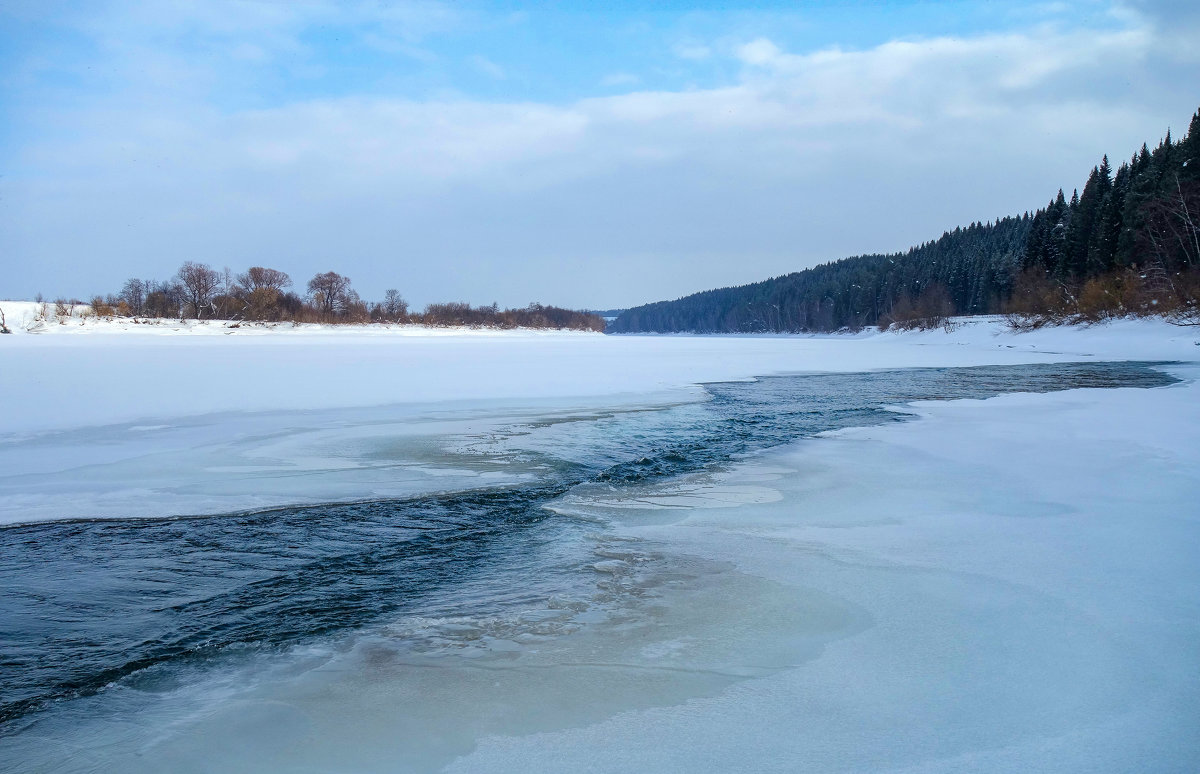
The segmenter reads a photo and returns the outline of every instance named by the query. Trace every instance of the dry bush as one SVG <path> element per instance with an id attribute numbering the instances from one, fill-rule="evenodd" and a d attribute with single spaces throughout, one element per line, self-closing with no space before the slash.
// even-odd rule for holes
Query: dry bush
<path id="1" fill-rule="evenodd" d="M 1176 324 L 1191 325 L 1200 325 L 1200 269 L 1193 268 L 1177 274 L 1173 279 L 1173 283 L 1177 301 L 1175 307 L 1166 314 L 1167 318 Z"/>
<path id="2" fill-rule="evenodd" d="M 246 297 L 247 304 L 246 317 L 251 320 L 256 320 L 260 321 L 278 319 L 280 308 L 281 291 L 273 287 L 259 287 L 250 291 Z"/>
<path id="3" fill-rule="evenodd" d="M 1114 274 L 1108 274 L 1088 280 L 1081 289 L 1078 300 L 1079 315 L 1083 320 L 1094 322 L 1126 315 L 1123 284 L 1120 277 Z"/>
<path id="4" fill-rule="evenodd" d="M 946 288 L 938 282 L 925 287 L 914 302 L 908 294 L 902 292 L 893 305 L 890 313 L 881 317 L 879 323 L 880 330 L 885 330 L 893 326 L 901 330 L 930 330 L 941 327 L 950 327 L 950 319 L 954 312 L 954 305 Z"/>
<path id="5" fill-rule="evenodd" d="M 1033 330 L 1047 325 L 1068 323 L 1078 312 L 1078 293 L 1071 283 L 1055 279 L 1043 270 L 1031 268 L 1019 274 L 1014 283 L 1013 292 L 1004 308 L 1004 314 L 1007 325 L 1016 330 Z"/>
<path id="6" fill-rule="evenodd" d="M 100 318 L 111 319 L 115 313 L 113 307 L 109 304 L 100 296 L 96 296 L 92 300 L 90 304 L 92 314 Z"/>
<path id="7" fill-rule="evenodd" d="M 1052 324 L 1092 323 L 1123 317 L 1141 317 L 1160 316 L 1181 324 L 1200 324 L 1200 270 L 1188 269 L 1169 276 L 1160 264 L 1156 263 L 1146 268 L 1132 267 L 1089 278 L 1075 294 L 1070 284 L 1027 273 L 1020 276 L 1006 310 L 1006 323 L 1015 330 L 1029 330 Z"/>

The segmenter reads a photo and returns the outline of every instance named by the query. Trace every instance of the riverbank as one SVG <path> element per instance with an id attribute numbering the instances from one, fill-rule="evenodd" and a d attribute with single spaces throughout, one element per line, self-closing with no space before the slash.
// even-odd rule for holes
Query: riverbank
<path id="1" fill-rule="evenodd" d="M 676 398 L 696 395 L 695 384 L 785 373 L 1101 360 L 1187 360 L 1200 358 L 1200 330 L 1155 320 L 1125 320 L 1088 327 L 1046 328 L 1025 333 L 1012 332 L 997 318 L 962 318 L 951 331 L 892 332 L 865 331 L 855 334 L 740 336 L 615 336 L 563 331 L 442 329 L 335 326 L 264 328 L 251 335 L 201 323 L 187 328 L 188 336 L 160 326 L 116 328 L 63 326 L 48 335 L 11 335 L 0 340 L 5 400 L 10 409 L 0 420 L 0 434 L 92 427 L 123 422 L 155 424 L 212 413 L 325 409 L 467 401 L 527 401 L 673 394 Z"/>

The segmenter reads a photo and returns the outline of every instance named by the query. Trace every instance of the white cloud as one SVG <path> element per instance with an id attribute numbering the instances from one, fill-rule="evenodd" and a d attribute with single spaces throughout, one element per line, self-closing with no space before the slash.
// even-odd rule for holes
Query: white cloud
<path id="1" fill-rule="evenodd" d="M 736 52 L 739 59 L 747 64 L 759 66 L 771 66 L 780 62 L 784 55 L 777 46 L 766 38 L 759 38 L 736 48 Z"/>
<path id="2" fill-rule="evenodd" d="M 332 267 L 347 272 L 368 298 L 397 285 L 416 303 L 447 298 L 518 304 L 533 300 L 580 305 L 620 305 L 760 278 L 856 252 L 902 249 L 956 225 L 1038 206 L 1058 188 L 1079 185 L 1101 153 L 1123 156 L 1196 108 L 1173 84 L 1198 81 L 1195 66 L 1157 59 L 1155 28 L 1145 25 L 1104 32 L 1047 28 L 1003 35 L 890 42 L 870 49 L 789 53 L 767 38 L 749 40 L 732 52 L 745 71 L 731 86 L 670 92 L 643 91 L 560 104 L 346 97 L 308 100 L 264 109 L 231 111 L 161 95 L 106 104 L 63 106 L 29 119 L 57 130 L 8 152 L 16 175 L 0 182 L 0 233 L 28 276 L 11 278 L 8 293 L 84 294 L 120 284 L 120 273 L 165 276 L 187 259 L 237 267 L 266 261 L 298 276 Z M 287 25 L 275 16 L 251 14 L 230 28 Z"/>
<path id="3" fill-rule="evenodd" d="M 607 87 L 628 86 L 637 84 L 641 82 L 641 78 L 634 74 L 626 72 L 619 72 L 606 75 L 600 80 L 600 85 Z"/>
<path id="4" fill-rule="evenodd" d="M 492 61 L 480 55 L 472 55 L 469 59 L 470 64 L 479 72 L 491 78 L 498 80 L 503 80 L 506 76 L 504 69 Z"/>

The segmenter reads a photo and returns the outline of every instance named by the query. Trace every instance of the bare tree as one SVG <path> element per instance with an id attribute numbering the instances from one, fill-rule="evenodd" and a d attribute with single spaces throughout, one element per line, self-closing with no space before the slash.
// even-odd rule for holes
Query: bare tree
<path id="1" fill-rule="evenodd" d="M 284 290 L 292 285 L 292 280 L 285 272 L 260 266 L 249 268 L 246 272 L 237 275 L 236 279 L 238 287 L 236 291 L 245 303 L 245 311 L 248 318 L 254 320 L 275 320 L 280 318 L 282 314 L 281 302 Z"/>
<path id="2" fill-rule="evenodd" d="M 1200 264 L 1200 183 L 1191 181 L 1186 185 L 1180 181 L 1176 173 L 1176 192 L 1148 202 L 1142 207 L 1146 217 L 1145 239 L 1149 241 L 1152 252 L 1164 266 L 1192 267 Z"/>
<path id="3" fill-rule="evenodd" d="M 261 289 L 280 291 L 292 286 L 292 280 L 285 272 L 265 267 L 251 267 L 244 273 L 237 275 L 237 281 L 248 293 Z"/>
<path id="4" fill-rule="evenodd" d="M 350 286 L 350 278 L 331 271 L 314 276 L 307 285 L 308 292 L 319 312 L 326 317 L 332 318 L 345 307 Z"/>
<path id="5" fill-rule="evenodd" d="M 179 283 L 165 282 L 156 283 L 152 281 L 147 281 L 147 292 L 143 311 L 147 316 L 162 318 L 171 317 L 183 314 L 184 294 L 183 287 Z"/>
<path id="6" fill-rule="evenodd" d="M 407 315 L 407 303 L 400 295 L 396 288 L 386 290 L 382 308 L 385 318 L 390 321 L 396 321 Z"/>
<path id="7" fill-rule="evenodd" d="M 369 310 L 367 304 L 363 302 L 358 293 L 352 289 L 348 289 L 344 294 L 342 306 L 339 310 L 340 316 L 349 322 L 360 323 L 370 322 L 370 317 Z"/>
<path id="8" fill-rule="evenodd" d="M 197 318 L 202 318 L 204 308 L 211 306 L 214 293 L 220 286 L 221 275 L 206 264 L 200 264 L 189 261 L 183 264 L 178 273 L 178 277 L 184 291 L 187 302 L 192 308 Z"/>
<path id="9" fill-rule="evenodd" d="M 143 310 L 146 295 L 149 291 L 149 283 L 137 278 L 130 278 L 125 282 L 119 297 L 126 302 L 132 314 L 141 314 Z"/>

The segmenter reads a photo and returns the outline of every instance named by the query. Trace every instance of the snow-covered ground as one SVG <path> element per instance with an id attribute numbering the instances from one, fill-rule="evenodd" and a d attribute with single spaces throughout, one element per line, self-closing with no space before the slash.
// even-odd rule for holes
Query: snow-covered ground
<path id="1" fill-rule="evenodd" d="M 453 464 L 421 439 L 483 435 L 491 426 L 533 415 L 693 400 L 701 396 L 696 384 L 780 373 L 1114 359 L 1181 360 L 1200 358 L 1200 330 L 1153 321 L 1129 321 L 1083 329 L 1069 328 L 1014 334 L 998 320 L 966 320 L 953 331 L 814 336 L 607 336 L 591 333 L 326 326 L 230 329 L 219 323 L 179 327 L 84 320 L 0 338 L 3 396 L 0 433 L 0 523 L 62 518 L 197 514 L 296 503 L 379 498 L 460 485 L 519 479 L 520 471 L 472 470 Z M 11 328 L 25 313 L 5 302 Z"/>
<path id="2" fill-rule="evenodd" d="M 362 336 L 411 336 L 424 337 L 472 335 L 479 336 L 504 336 L 512 332 L 500 329 L 439 327 L 410 324 L 346 324 L 332 325 L 317 323 L 263 322 L 232 320 L 153 318 L 111 316 L 101 317 L 94 314 L 91 306 L 82 304 L 65 306 L 62 315 L 57 315 L 55 303 L 23 301 L 0 301 L 0 310 L 5 314 L 8 328 L 14 333 L 73 335 L 135 334 L 151 336 L 281 336 L 320 336 L 329 334 Z M 565 332 L 541 329 L 520 331 L 524 334 L 560 334 Z"/>
<path id="3" fill-rule="evenodd" d="M 632 710 L 598 723 L 529 735 L 496 735 L 448 768 L 452 771 L 1058 772 L 1190 772 L 1200 770 L 1200 396 L 1200 366 L 1172 368 L 1185 383 L 1154 390 L 1087 390 L 916 405 L 921 421 L 844 431 L 735 468 L 719 480 L 686 488 L 692 507 L 683 518 L 655 506 L 645 493 L 627 504 L 622 519 L 631 535 L 670 544 L 696 556 L 731 561 L 749 575 L 781 584 L 800 600 L 838 602 L 857 623 L 808 662 L 677 706 Z M 776 623 L 749 612 L 729 624 L 771 633 Z M 759 490 L 758 503 L 727 506 L 729 491 L 749 487 Z M 817 638 L 830 619 L 812 613 L 795 633 Z M 702 663 L 705 642 L 680 641 Z M 662 492 L 672 502 L 679 486 Z"/>
<path id="4" fill-rule="evenodd" d="M 521 465 L 474 467 L 455 451 L 517 421 L 697 399 L 696 383 L 792 372 L 1107 360 L 1177 361 L 1167 369 L 1183 381 L 1165 388 L 1087 390 L 912 405 L 917 421 L 843 431 L 617 501 L 563 503 L 585 518 L 590 507 L 612 524 L 601 574 L 666 555 L 673 563 L 660 600 L 619 625 L 483 658 L 413 666 L 376 640 L 317 658 L 321 666 L 263 679 L 196 717 L 99 719 L 87 728 L 45 730 L 17 754 L 54 742 L 77 747 L 76 760 L 108 770 L 447 771 L 1192 772 L 1200 765 L 1200 330 L 1147 320 L 1014 334 L 996 320 L 970 320 L 950 332 L 863 333 L 852 336 L 671 337 L 515 332 L 319 329 L 176 336 L 90 327 L 0 337 L 4 395 L 0 426 L 0 522 L 78 517 L 205 513 L 282 503 L 378 497 L 523 478 Z"/>

